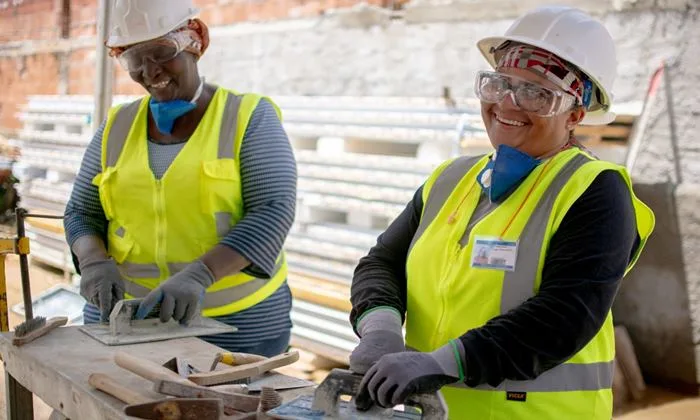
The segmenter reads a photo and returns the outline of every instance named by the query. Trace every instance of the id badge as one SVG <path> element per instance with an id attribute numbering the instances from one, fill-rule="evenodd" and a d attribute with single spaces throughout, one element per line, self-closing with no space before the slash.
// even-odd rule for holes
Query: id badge
<path id="1" fill-rule="evenodd" d="M 471 266 L 477 268 L 482 268 L 509 271 L 514 271 L 517 255 L 518 241 L 509 241 L 490 237 L 476 236 L 471 257 Z"/>

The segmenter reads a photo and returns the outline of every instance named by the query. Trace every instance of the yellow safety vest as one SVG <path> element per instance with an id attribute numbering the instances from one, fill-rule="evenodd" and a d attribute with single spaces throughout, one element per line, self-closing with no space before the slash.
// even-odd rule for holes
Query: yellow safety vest
<path id="1" fill-rule="evenodd" d="M 243 137 L 252 114 L 262 96 L 251 94 L 243 95 L 218 87 L 199 125 L 160 180 L 155 178 L 149 165 L 147 145 L 147 121 L 149 97 L 111 109 L 104 129 L 102 148 L 102 171 L 92 182 L 98 186 L 101 203 L 108 221 L 108 253 L 117 262 L 124 277 L 127 297 L 142 297 L 165 280 L 213 248 L 244 215 L 239 156 Z M 240 273 L 222 278 L 207 289 L 203 305 L 203 316 L 220 316 L 234 313 L 253 306 L 272 294 L 285 280 L 287 273 L 286 260 L 281 252 L 271 279 L 261 279 Z"/>
<path id="2" fill-rule="evenodd" d="M 406 329 L 406 346 L 425 352 L 434 350 L 472 329 L 481 327 L 492 318 L 506 313 L 537 293 L 541 281 L 542 269 L 550 241 L 571 206 L 586 190 L 600 172 L 614 169 L 624 177 L 632 194 L 638 231 L 641 242 L 627 270 L 632 268 L 653 229 L 654 216 L 651 210 L 633 195 L 630 179 L 624 168 L 614 164 L 596 160 L 578 148 L 572 148 L 559 153 L 537 167 L 509 197 L 474 225 L 468 236 L 460 243 L 482 192 L 475 179 L 490 157 L 461 157 L 443 164 L 428 178 L 422 193 L 424 205 L 420 223 L 410 247 L 406 266 L 408 287 Z M 612 317 L 609 313 L 601 329 L 585 347 L 566 362 L 547 371 L 534 380 L 524 381 L 505 380 L 497 386 L 482 385 L 471 389 L 462 383 L 442 388 L 452 419 L 527 420 L 562 419 L 573 420 L 610 419 L 612 415 L 612 382 L 614 355 L 614 334 Z M 471 267 L 472 250 L 476 236 L 498 238 L 519 243 L 515 268 L 511 271 Z"/>

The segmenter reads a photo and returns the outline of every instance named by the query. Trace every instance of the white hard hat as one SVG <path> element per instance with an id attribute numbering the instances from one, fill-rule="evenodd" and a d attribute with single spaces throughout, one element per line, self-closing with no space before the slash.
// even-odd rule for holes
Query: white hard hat
<path id="1" fill-rule="evenodd" d="M 592 97 L 592 104 L 581 123 L 588 125 L 603 125 L 612 122 L 616 115 L 609 110 L 613 99 L 612 89 L 617 71 L 617 60 L 614 42 L 609 32 L 601 23 L 579 9 L 563 6 L 543 6 L 535 9 L 518 18 L 508 29 L 504 36 L 484 38 L 477 43 L 478 48 L 492 67 L 496 68 L 495 50 L 506 41 L 511 41 L 530 45 L 550 52 L 573 65 L 590 79 L 595 88 Z"/>
<path id="2" fill-rule="evenodd" d="M 111 13 L 111 33 L 106 45 L 110 47 L 122 47 L 158 38 L 181 26 L 198 14 L 199 10 L 195 8 L 191 0 L 116 0 Z"/>

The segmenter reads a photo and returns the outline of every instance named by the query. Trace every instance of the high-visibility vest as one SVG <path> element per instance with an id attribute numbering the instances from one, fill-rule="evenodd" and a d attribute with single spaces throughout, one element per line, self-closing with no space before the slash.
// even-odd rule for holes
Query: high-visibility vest
<path id="1" fill-rule="evenodd" d="M 407 262 L 407 297 L 406 338 L 407 346 L 425 352 L 434 350 L 472 329 L 479 328 L 493 318 L 506 313 L 537 294 L 542 276 L 542 269 L 550 241 L 569 209 L 603 170 L 615 170 L 624 178 L 632 195 L 640 243 L 627 268 L 632 268 L 654 227 L 654 215 L 648 207 L 634 196 L 630 179 L 624 168 L 614 164 L 597 160 L 578 148 L 570 148 L 540 164 L 513 193 L 474 224 L 466 237 L 466 229 L 482 194 L 476 179 L 490 157 L 461 157 L 443 164 L 428 178 L 422 193 L 424 205 L 419 226 L 410 246 Z M 575 420 L 610 419 L 612 415 L 612 382 L 614 355 L 614 334 L 612 317 L 609 313 L 601 329 L 581 350 L 564 363 L 549 369 L 533 380 L 519 381 L 507 379 L 501 383 L 471 388 L 462 383 L 441 388 L 452 419 L 527 420 L 560 419 Z M 471 259 L 476 237 L 488 237 L 519 242 L 514 271 L 471 267 Z M 465 366 L 465 376 L 469 378 L 469 366 Z"/>
<path id="2" fill-rule="evenodd" d="M 102 171 L 92 182 L 98 186 L 101 203 L 108 221 L 107 245 L 109 254 L 117 263 L 124 277 L 127 296 L 141 297 L 214 247 L 244 215 L 239 157 L 244 134 L 254 110 L 262 97 L 254 94 L 240 94 L 218 87 L 201 121 L 161 179 L 156 179 L 149 165 L 147 138 L 148 97 L 110 109 L 103 134 L 102 151 Z M 255 278 L 242 272 L 222 278 L 207 289 L 202 305 L 204 316 L 219 316 L 234 313 L 253 306 L 272 294 L 285 281 L 287 269 L 284 253 L 279 254 L 273 276 L 269 279 Z"/>

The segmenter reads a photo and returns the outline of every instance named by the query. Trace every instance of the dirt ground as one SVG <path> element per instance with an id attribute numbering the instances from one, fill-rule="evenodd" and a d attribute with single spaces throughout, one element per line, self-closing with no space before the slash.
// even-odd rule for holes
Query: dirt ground
<path id="1" fill-rule="evenodd" d="M 630 404 L 616 411 L 615 420 L 700 420 L 700 398 L 692 398 L 674 393 L 664 389 L 649 386 L 644 400 Z M 326 362 L 317 358 L 311 353 L 301 351 L 300 360 L 292 366 L 281 369 L 284 373 L 318 382 L 322 381 L 328 371 L 334 367 Z M 30 265 L 30 274 L 32 295 L 35 296 L 52 286 L 64 282 L 63 274 L 44 265 L 33 262 Z M 22 301 L 21 287 L 18 256 L 7 256 L 6 269 L 8 304 L 9 308 Z M 35 420 L 47 420 L 53 410 L 35 396 L 34 400 Z M 0 420 L 6 420 L 5 395 L 5 381 L 0 379 Z M 10 311 L 10 327 L 13 328 L 23 321 L 22 317 Z M 0 365 L 0 373 L 4 373 Z"/>

